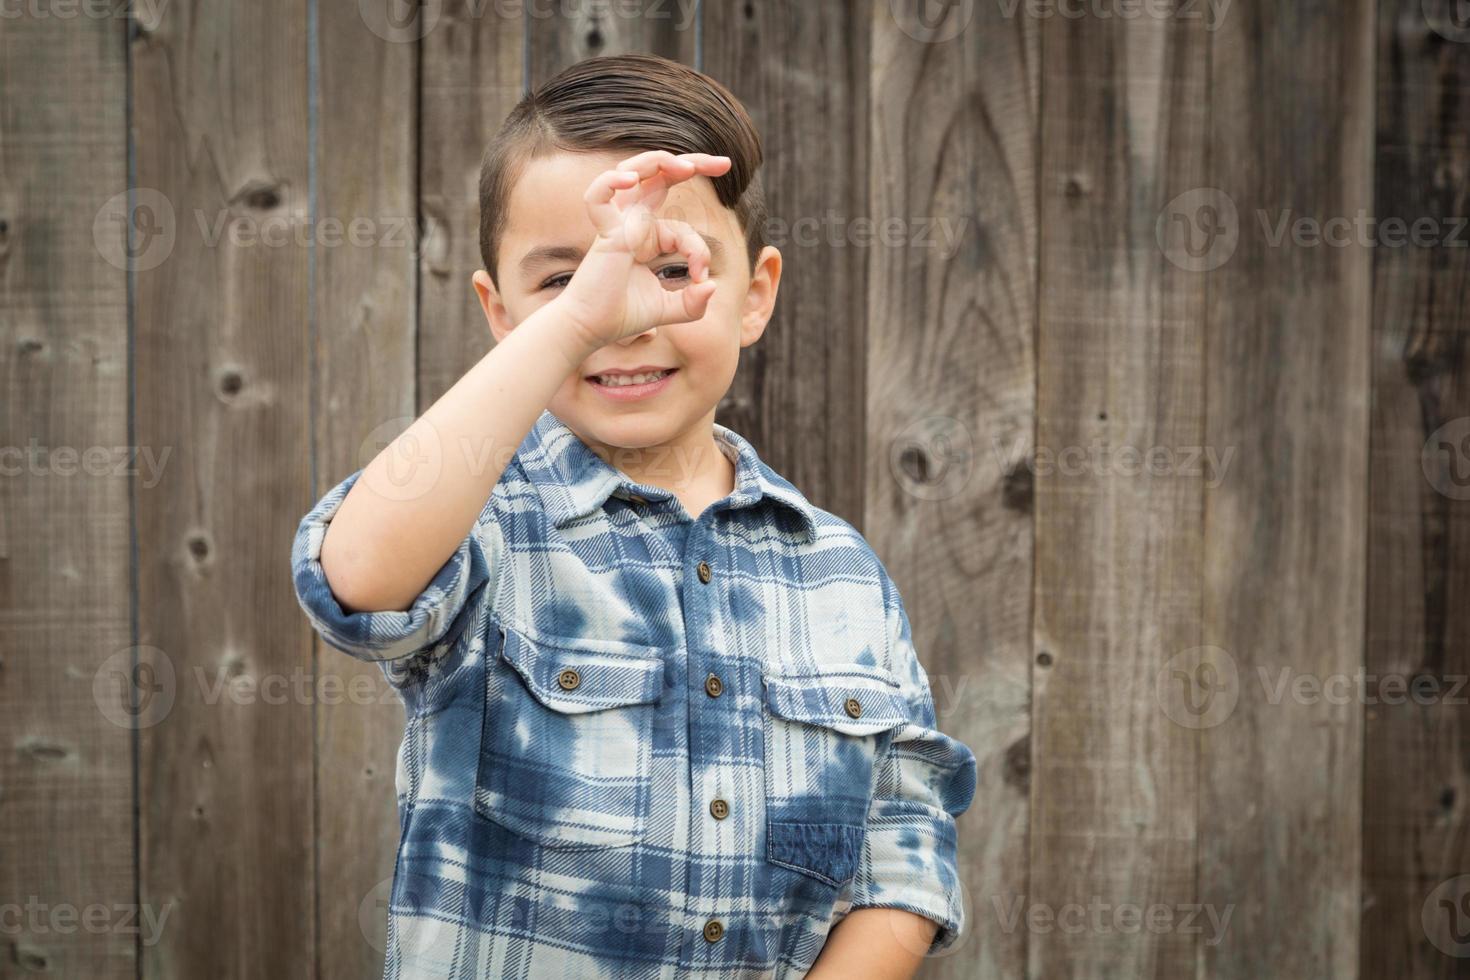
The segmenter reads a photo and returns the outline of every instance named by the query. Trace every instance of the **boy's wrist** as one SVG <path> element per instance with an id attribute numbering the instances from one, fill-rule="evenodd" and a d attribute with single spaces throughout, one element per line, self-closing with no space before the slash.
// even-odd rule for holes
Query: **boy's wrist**
<path id="1" fill-rule="evenodd" d="M 568 374 L 574 373 L 587 358 L 603 344 L 591 340 L 591 334 L 577 319 L 558 298 L 537 309 L 518 325 L 513 333 L 525 332 L 536 337 L 537 345 L 545 345 L 559 354 Z"/>

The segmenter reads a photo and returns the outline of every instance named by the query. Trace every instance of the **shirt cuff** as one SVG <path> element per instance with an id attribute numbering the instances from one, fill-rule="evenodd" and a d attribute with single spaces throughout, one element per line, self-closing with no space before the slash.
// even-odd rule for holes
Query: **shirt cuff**
<path id="1" fill-rule="evenodd" d="M 870 809 L 859 868 L 851 888 L 851 908 L 884 907 L 903 909 L 930 918 L 939 924 L 926 956 L 950 948 L 964 932 L 966 921 L 957 857 L 956 815 L 968 808 L 975 790 L 975 762 L 970 748 L 937 730 L 909 724 L 895 734 L 880 781 L 887 783 L 887 793 L 876 795 Z"/>
<path id="2" fill-rule="evenodd" d="M 961 937 L 967 924 L 958 865 L 956 818 L 970 807 L 976 789 L 977 769 L 974 754 L 965 743 L 939 730 L 930 684 L 913 646 L 911 627 L 901 597 L 885 569 L 883 577 L 889 663 L 908 704 L 907 718 L 893 733 L 878 762 L 862 851 L 851 891 L 851 907 L 893 907 L 920 914 L 940 924 L 925 955 L 947 950 Z"/>
<path id="3" fill-rule="evenodd" d="M 345 611 L 332 593 L 319 558 L 328 525 L 363 469 L 357 470 L 322 497 L 302 519 L 295 534 L 292 551 L 292 571 L 297 599 L 312 625 L 329 645 L 365 661 L 392 661 L 407 657 L 440 641 L 465 607 L 467 600 L 489 580 L 489 567 L 486 557 L 486 537 L 499 534 L 499 524 L 493 519 L 483 525 L 484 513 L 458 547 L 407 610 Z"/>

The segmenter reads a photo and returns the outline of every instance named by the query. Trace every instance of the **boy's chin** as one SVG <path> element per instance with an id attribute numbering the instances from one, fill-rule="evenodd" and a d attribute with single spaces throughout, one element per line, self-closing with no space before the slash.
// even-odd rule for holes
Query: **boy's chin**
<path id="1" fill-rule="evenodd" d="M 579 419 L 569 420 L 578 433 L 609 447 L 637 449 L 660 445 L 671 441 L 679 430 L 678 421 L 671 412 L 646 410 L 619 415 L 605 411 L 582 414 Z"/>

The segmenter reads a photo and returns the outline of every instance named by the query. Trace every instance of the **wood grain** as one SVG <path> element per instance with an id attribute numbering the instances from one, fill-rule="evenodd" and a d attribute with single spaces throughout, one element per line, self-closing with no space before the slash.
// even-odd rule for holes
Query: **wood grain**
<path id="1" fill-rule="evenodd" d="M 525 19 L 496 16 L 494 3 L 483 17 L 470 17 L 468 4 L 446 4 L 435 28 L 422 38 L 419 200 L 423 239 L 420 254 L 416 411 L 425 411 L 486 353 L 494 342 L 470 281 L 473 273 L 482 267 L 478 236 L 479 209 L 478 184 L 482 154 L 491 139 L 524 91 L 525 61 Z"/>
<path id="2" fill-rule="evenodd" d="M 315 222 L 324 230 L 314 250 L 314 488 L 307 506 L 343 477 L 367 463 L 410 422 L 414 413 L 415 344 L 417 99 L 415 92 L 418 43 L 411 32 L 371 29 L 355 4 L 319 4 Z M 299 649 L 315 651 L 316 795 L 317 826 L 331 829 L 316 840 L 316 887 L 320 897 L 317 976 L 344 979 L 381 976 L 387 919 L 386 899 L 400 835 L 395 792 L 396 754 L 403 735 L 404 711 L 376 665 L 357 661 L 321 643 L 307 629 Z M 346 230 L 340 237 L 325 234 L 338 226 Z"/>
<path id="3" fill-rule="evenodd" d="M 526 53 L 529 86 L 539 86 L 570 65 L 591 57 L 636 52 L 651 53 L 694 65 L 700 23 L 689 4 L 635 0 L 623 3 L 525 3 Z"/>
<path id="4" fill-rule="evenodd" d="M 1224 978 L 1353 976 L 1358 966 L 1362 701 L 1281 692 L 1280 678 L 1336 686 L 1363 668 L 1363 639 L 1371 269 L 1369 248 L 1272 241 L 1283 213 L 1325 222 L 1371 209 L 1373 8 L 1363 0 L 1282 4 L 1251 0 L 1234 4 L 1214 37 L 1211 53 L 1211 179 L 1239 213 L 1239 248 L 1209 279 L 1207 445 L 1236 450 L 1228 475 L 1206 498 L 1204 642 L 1227 652 L 1238 673 L 1238 703 L 1226 721 L 1203 731 L 1201 754 L 1199 901 L 1234 911 L 1227 942 L 1202 946 L 1205 976 Z"/>
<path id="5" fill-rule="evenodd" d="M 744 103 L 761 135 L 765 160 L 762 171 L 770 218 L 768 239 L 782 251 L 783 267 L 775 311 L 760 341 L 743 351 L 734 382 L 717 409 L 717 419 L 749 438 L 765 458 L 814 502 L 860 527 L 864 516 L 866 333 L 865 249 L 848 244 L 854 218 L 867 215 L 867 167 L 870 6 L 860 4 L 724 3 L 704 6 L 701 69 L 726 85 Z"/>
<path id="6" fill-rule="evenodd" d="M 133 976 L 136 966 L 136 937 L 116 928 L 134 898 L 133 839 L 130 481 L 129 468 L 152 472 L 129 447 L 127 281 L 126 20 L 9 16 L 0 23 L 0 378 L 0 447 L 5 447 L 0 496 L 0 915 L 0 975 Z M 106 906 L 108 929 L 77 929 L 88 906 Z"/>
<path id="7" fill-rule="evenodd" d="M 1176 197 L 1202 186 L 1205 169 L 1207 34 L 1200 21 L 1146 16 L 1132 19 L 1048 18 L 1042 28 L 1040 307 L 1037 359 L 1035 635 L 1029 892 L 1009 916 L 1041 910 L 1027 957 L 1029 977 L 1188 977 L 1195 969 L 1197 936 L 1180 928 L 1125 930 L 1113 918 L 1119 906 L 1181 910 L 1195 901 L 1197 731 L 1163 708 L 1158 676 L 1172 658 L 1197 646 L 1204 560 L 1201 527 L 1203 475 L 1183 462 L 1204 437 L 1204 277 L 1181 264 L 1177 246 L 1159 247 L 1158 220 Z M 1158 450 L 1169 464 L 1145 470 L 1139 460 Z"/>
<path id="8" fill-rule="evenodd" d="M 1470 413 L 1470 233 L 1462 225 L 1470 211 L 1470 46 L 1436 33 L 1419 2 L 1384 0 L 1379 4 L 1375 208 L 1384 242 L 1374 249 L 1370 487 L 1367 539 L 1366 733 L 1364 741 L 1362 977 L 1422 978 L 1463 976 L 1467 968 L 1450 929 L 1463 935 L 1467 925 L 1454 901 L 1466 893 L 1470 859 L 1470 721 L 1465 713 L 1470 660 L 1470 493 L 1466 480 Z M 1393 219 L 1410 228 L 1428 218 L 1430 235 L 1425 246 L 1391 238 Z"/>
<path id="9" fill-rule="evenodd" d="M 311 501 L 309 416 L 309 249 L 299 244 L 298 230 L 310 240 L 307 37 L 308 11 L 305 0 L 263 0 L 254 4 L 171 5 L 133 40 L 133 134 L 137 183 L 171 201 L 178 237 L 166 262 L 136 276 L 136 436 L 145 445 L 173 447 L 174 463 L 163 482 L 137 496 L 139 637 L 171 659 L 179 682 L 168 718 L 139 734 L 140 888 L 144 903 L 175 906 L 160 943 L 144 949 L 143 974 L 152 977 L 299 976 L 310 972 L 317 948 L 314 928 L 313 709 L 308 699 L 261 695 L 305 671 L 305 635 L 286 562 L 297 523 Z"/>
<path id="10" fill-rule="evenodd" d="M 977 757 L 979 784 L 971 809 L 957 820 L 968 933 L 949 955 L 926 964 L 923 977 L 1023 977 L 1027 959 L 1027 931 L 1009 928 L 993 913 L 992 898 L 1024 895 L 1027 890 L 1031 671 L 1032 472 L 1027 465 L 1035 428 L 1036 214 L 1040 30 L 1034 18 L 1004 19 L 996 6 L 983 5 L 955 37 L 924 31 L 881 3 L 873 4 L 869 197 L 864 217 L 899 234 L 847 245 L 864 257 L 868 304 L 865 520 L 868 540 L 892 573 L 903 597 L 942 728 L 970 745 Z"/>

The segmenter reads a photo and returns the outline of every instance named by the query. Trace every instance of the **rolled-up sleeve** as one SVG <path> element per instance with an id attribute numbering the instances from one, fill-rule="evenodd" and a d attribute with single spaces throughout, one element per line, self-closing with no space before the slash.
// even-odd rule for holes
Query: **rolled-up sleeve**
<path id="1" fill-rule="evenodd" d="M 460 615 L 488 581 L 492 563 L 497 563 L 504 542 L 490 502 L 460 545 L 406 610 L 345 611 L 332 593 L 320 561 L 322 544 L 330 521 L 363 470 L 359 468 L 322 497 L 300 522 L 292 546 L 292 571 L 297 599 L 312 625 L 328 644 L 361 660 L 384 662 L 407 658 L 441 641 L 456 622 L 464 623 Z"/>
<path id="2" fill-rule="evenodd" d="M 893 669 L 908 700 L 908 719 L 894 731 L 886 753 L 879 761 L 860 864 L 852 886 L 852 907 L 892 907 L 920 914 L 940 924 L 928 952 L 933 954 L 950 946 L 963 934 L 966 923 L 958 872 L 956 818 L 970 807 L 976 786 L 976 761 L 970 747 L 938 729 L 930 685 L 913 647 L 909 621 L 895 586 L 884 576 L 885 610 Z"/>

